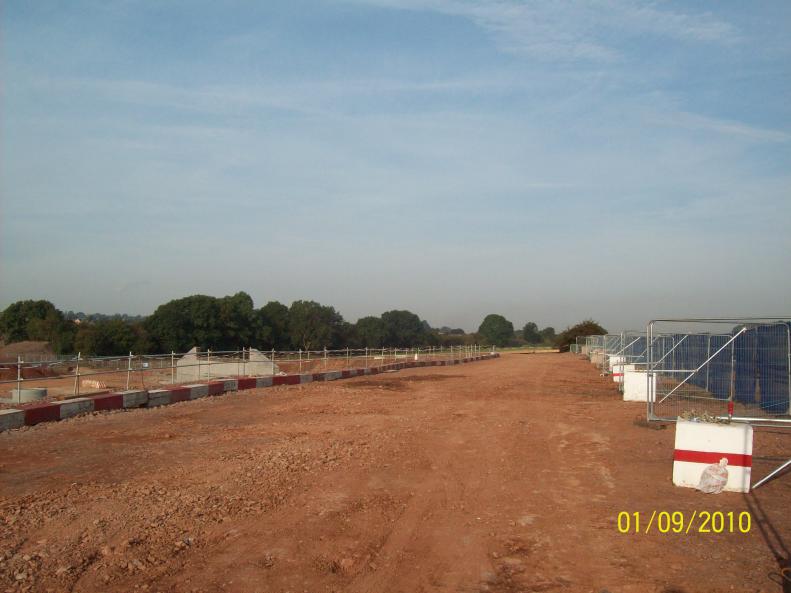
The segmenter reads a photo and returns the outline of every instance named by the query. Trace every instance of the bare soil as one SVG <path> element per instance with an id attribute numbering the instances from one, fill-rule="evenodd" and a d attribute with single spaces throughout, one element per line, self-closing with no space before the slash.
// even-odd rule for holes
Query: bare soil
<path id="1" fill-rule="evenodd" d="M 343 381 L 259 390 L 152 409 L 99 414 L 0 434 L 0 590 L 100 592 L 504 592 L 582 591 L 595 593 L 781 591 L 778 555 L 787 558 L 791 539 L 791 476 L 781 477 L 750 495 L 707 495 L 671 486 L 673 429 L 643 423 L 644 405 L 623 403 L 614 384 L 584 360 L 569 354 L 507 354 L 500 359 L 461 366 L 416 369 Z M 640 512 L 645 520 L 655 511 L 751 511 L 753 519 L 750 533 L 620 534 L 617 529 L 618 512 Z M 754 474 L 760 477 L 791 455 L 791 434 L 763 429 L 756 434 Z"/>

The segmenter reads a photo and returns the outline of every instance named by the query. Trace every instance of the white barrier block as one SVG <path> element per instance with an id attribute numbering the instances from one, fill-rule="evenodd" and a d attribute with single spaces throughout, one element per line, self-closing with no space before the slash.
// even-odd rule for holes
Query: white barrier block
<path id="1" fill-rule="evenodd" d="M 325 375 L 325 381 L 337 380 L 342 378 L 342 372 L 340 371 L 330 371 L 332 372 L 327 372 Z"/>
<path id="2" fill-rule="evenodd" d="M 313 375 L 311 374 L 304 374 L 300 375 L 300 383 L 302 384 L 309 383 L 313 381 Z"/>
<path id="3" fill-rule="evenodd" d="M 749 492 L 751 480 L 753 429 L 751 425 L 738 423 L 726 424 L 688 421 L 678 418 L 676 424 L 675 446 L 673 470 L 673 482 L 676 486 L 696 488 L 699 484 L 703 470 L 709 465 L 718 463 L 721 458 L 727 458 L 728 481 L 723 490 L 735 492 Z"/>
<path id="4" fill-rule="evenodd" d="M 144 406 L 148 400 L 148 392 L 145 390 L 127 390 L 119 393 L 123 396 L 123 408 L 131 408 Z"/>
<path id="5" fill-rule="evenodd" d="M 631 401 L 648 402 L 648 374 L 646 371 L 634 370 L 627 370 L 624 374 L 624 378 L 623 401 Z M 653 385 L 653 392 L 656 393 L 656 375 L 652 375 L 650 379 Z"/>
<path id="6" fill-rule="evenodd" d="M 0 411 L 0 431 L 18 428 L 25 425 L 25 414 L 23 410 L 13 409 L 4 409 Z"/>
<path id="7" fill-rule="evenodd" d="M 625 356 L 621 356 L 617 355 L 619 356 L 609 356 L 608 361 L 608 367 L 610 371 L 612 371 L 614 366 L 620 364 L 622 364 L 625 360 Z"/>
<path id="8" fill-rule="evenodd" d="M 75 398 L 62 402 L 60 405 L 60 418 L 61 420 L 82 414 L 92 412 L 94 409 L 94 403 L 92 399 L 86 398 Z"/>
<path id="9" fill-rule="evenodd" d="M 256 377 L 256 388 L 267 387 L 271 387 L 273 382 L 272 376 L 268 376 L 264 377 Z"/>
<path id="10" fill-rule="evenodd" d="M 227 379 L 223 380 L 223 391 L 225 392 L 238 391 L 238 379 Z"/>
<path id="11" fill-rule="evenodd" d="M 612 373 L 612 378 L 614 382 L 619 383 L 623 383 L 624 375 L 627 370 L 635 370 L 635 364 L 624 364 L 620 363 L 613 366 Z"/>
<path id="12" fill-rule="evenodd" d="M 148 400 L 146 406 L 149 407 L 154 407 L 164 405 L 169 405 L 171 402 L 171 390 L 165 389 L 159 389 L 155 390 L 148 391 Z"/>
<path id="13" fill-rule="evenodd" d="M 190 399 L 193 400 L 205 397 L 207 397 L 209 393 L 207 384 L 193 384 L 183 386 L 190 389 Z"/>

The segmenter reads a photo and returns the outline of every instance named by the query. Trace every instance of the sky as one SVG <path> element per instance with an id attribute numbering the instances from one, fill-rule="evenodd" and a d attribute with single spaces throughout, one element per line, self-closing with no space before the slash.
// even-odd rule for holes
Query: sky
<path id="1" fill-rule="evenodd" d="M 591 317 L 611 331 L 643 327 L 653 317 L 791 316 L 791 2 L 777 2 L 441 0 L 254 1 L 5 0 L 0 18 L 0 309 L 18 299 L 45 298 L 65 311 L 146 314 L 170 299 L 198 293 L 220 296 L 245 290 L 259 307 L 270 300 L 310 299 L 334 306 L 349 321 L 395 308 L 412 310 L 433 325 L 475 329 L 487 313 L 501 313 L 519 327 L 528 321 L 560 328 Z"/>

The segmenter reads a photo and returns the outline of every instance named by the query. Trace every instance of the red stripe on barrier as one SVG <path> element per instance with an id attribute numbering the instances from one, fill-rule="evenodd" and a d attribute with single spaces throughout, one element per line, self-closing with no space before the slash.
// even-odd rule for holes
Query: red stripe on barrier
<path id="1" fill-rule="evenodd" d="M 170 398 L 170 402 L 173 403 L 190 400 L 191 388 L 180 387 L 169 390 L 171 393 Z"/>
<path id="2" fill-rule="evenodd" d="M 341 372 L 342 374 L 342 378 L 349 378 L 351 375 L 351 371 L 347 370 L 342 370 Z"/>
<path id="3" fill-rule="evenodd" d="M 295 385 L 300 383 L 300 375 L 279 375 L 273 377 L 273 385 Z"/>
<path id="4" fill-rule="evenodd" d="M 25 408 L 25 425 L 34 425 L 43 422 L 60 420 L 60 405 L 51 403 L 43 403 L 39 404 L 34 404 Z"/>
<path id="5" fill-rule="evenodd" d="M 106 394 L 90 396 L 94 403 L 94 410 L 98 411 L 119 409 L 123 408 L 123 394 L 109 393 L 111 394 Z"/>
<path id="6" fill-rule="evenodd" d="M 612 373 L 612 376 L 615 377 L 619 377 L 624 376 L 624 373 Z"/>
<path id="7" fill-rule="evenodd" d="M 713 464 L 719 463 L 720 459 L 727 458 L 728 465 L 740 467 L 751 467 L 752 463 L 752 456 L 744 454 L 682 450 L 675 449 L 674 454 L 674 461 Z"/>
<path id="8" fill-rule="evenodd" d="M 256 388 L 256 378 L 252 377 L 244 377 L 238 379 L 237 390 L 243 390 Z"/>

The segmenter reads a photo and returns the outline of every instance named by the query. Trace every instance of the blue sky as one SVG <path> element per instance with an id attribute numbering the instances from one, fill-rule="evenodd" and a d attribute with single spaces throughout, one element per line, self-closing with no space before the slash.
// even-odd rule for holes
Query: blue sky
<path id="1" fill-rule="evenodd" d="M 4 2 L 1 18 L 0 193 L 0 308 L 20 298 L 47 298 L 63 309 L 147 314 L 165 300 L 195 293 L 222 295 L 245 289 L 256 301 L 310 299 L 333 305 L 349 320 L 395 308 L 409 308 L 433 324 L 475 328 L 486 313 L 501 312 L 519 326 L 528 320 L 558 328 L 590 316 L 612 329 L 641 326 L 658 316 L 789 315 L 791 302 L 791 5 L 787 2 L 581 2 L 354 0 L 343 2 L 173 2 L 77 1 Z"/>

